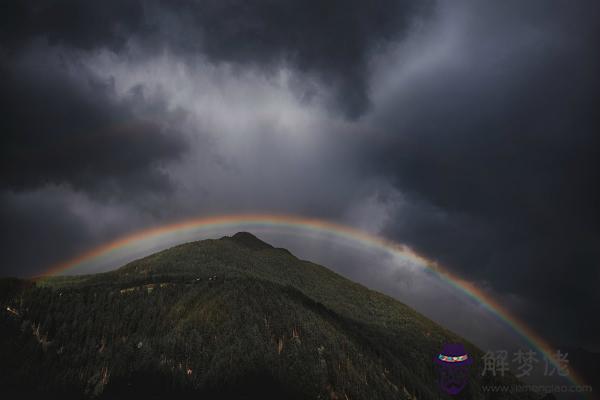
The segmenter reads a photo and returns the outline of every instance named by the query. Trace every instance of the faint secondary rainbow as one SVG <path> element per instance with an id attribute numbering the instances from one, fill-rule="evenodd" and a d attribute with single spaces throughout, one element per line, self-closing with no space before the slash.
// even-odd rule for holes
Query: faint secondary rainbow
<path id="1" fill-rule="evenodd" d="M 242 226 L 269 227 L 284 227 L 329 234 L 365 245 L 385 250 L 424 267 L 440 279 L 475 301 L 508 326 L 531 346 L 539 351 L 557 367 L 558 361 L 550 345 L 540 336 L 532 330 L 489 295 L 472 283 L 452 273 L 438 263 L 414 251 L 406 246 L 346 225 L 319 219 L 290 215 L 254 214 L 215 216 L 190 219 L 175 223 L 143 230 L 120 238 L 90 250 L 72 259 L 53 266 L 40 277 L 46 277 L 74 269 L 94 260 L 106 257 L 116 251 L 146 240 L 156 239 L 172 233 L 208 229 Z M 571 369 L 569 379 L 574 384 L 585 385 L 584 381 Z"/>

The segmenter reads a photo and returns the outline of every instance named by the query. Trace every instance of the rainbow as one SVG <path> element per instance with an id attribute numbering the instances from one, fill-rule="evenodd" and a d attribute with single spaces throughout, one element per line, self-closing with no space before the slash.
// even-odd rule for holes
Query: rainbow
<path id="1" fill-rule="evenodd" d="M 422 266 L 446 283 L 477 303 L 506 325 L 526 342 L 550 360 L 557 367 L 559 362 L 550 345 L 541 337 L 489 295 L 474 284 L 449 271 L 438 263 L 419 254 L 406 246 L 349 226 L 324 220 L 291 215 L 254 214 L 216 216 L 188 219 L 183 221 L 136 232 L 90 250 L 72 259 L 53 266 L 39 277 L 47 277 L 75 269 L 87 263 L 146 240 L 157 239 L 169 234 L 207 229 L 239 227 L 240 226 L 279 228 L 292 228 L 319 233 L 328 233 L 340 238 L 385 250 L 406 260 Z M 584 381 L 571 369 L 568 378 L 574 385 L 585 385 Z"/>

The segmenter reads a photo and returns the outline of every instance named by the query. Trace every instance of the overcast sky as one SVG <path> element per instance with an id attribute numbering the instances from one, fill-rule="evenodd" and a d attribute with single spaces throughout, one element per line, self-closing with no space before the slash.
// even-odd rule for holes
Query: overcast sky
<path id="1" fill-rule="evenodd" d="M 341 1 L 100 1 L 9 1 L 0 16 L 0 132 L 0 240 L 3 275 L 31 276 L 86 249 L 140 229 L 195 216 L 250 212 L 289 213 L 344 223 L 407 244 L 488 291 L 550 341 L 600 350 L 600 211 L 600 120 L 598 109 L 600 82 L 600 4 L 596 1 Z M 348 277 L 392 294 L 444 323 L 448 308 L 439 307 L 438 289 L 384 258 L 352 249 L 347 254 L 323 240 L 270 232 L 268 238 L 327 264 Z M 453 329 L 476 335 L 467 317 L 455 319 Z"/>

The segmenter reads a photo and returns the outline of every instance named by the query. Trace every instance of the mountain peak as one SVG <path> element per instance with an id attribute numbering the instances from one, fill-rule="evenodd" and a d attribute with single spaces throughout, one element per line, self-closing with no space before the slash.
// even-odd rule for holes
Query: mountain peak
<path id="1" fill-rule="evenodd" d="M 239 232 L 230 237 L 225 237 L 222 239 L 230 240 L 234 241 L 236 244 L 241 245 L 250 249 L 255 250 L 271 249 L 273 246 L 261 240 L 252 234 L 248 232 Z"/>
<path id="2" fill-rule="evenodd" d="M 70 397 L 90 400 L 168 398 L 280 399 L 351 398 L 356 400 L 414 398 L 429 400 L 440 398 L 432 358 L 444 343 L 463 343 L 474 360 L 483 357 L 481 351 L 398 301 L 357 284 L 319 265 L 273 251 L 271 246 L 248 232 L 240 232 L 230 237 L 183 244 L 137 260 L 117 270 L 95 275 L 54 277 L 33 285 L 0 279 L 0 382 L 4 392 L 19 394 L 23 398 L 56 398 L 66 392 Z M 516 383 L 513 377 L 483 377 L 473 371 L 465 399 L 490 398 L 481 389 L 483 384 L 508 386 Z M 515 393 L 510 399 L 536 400 L 527 393 Z"/>

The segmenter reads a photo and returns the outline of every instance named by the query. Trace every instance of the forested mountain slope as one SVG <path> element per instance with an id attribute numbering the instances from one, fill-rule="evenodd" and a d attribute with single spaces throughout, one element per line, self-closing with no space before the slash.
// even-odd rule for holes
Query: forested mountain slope
<path id="1" fill-rule="evenodd" d="M 45 398 L 166 398 L 407 399 L 431 399 L 444 397 L 438 388 L 433 358 L 446 342 L 463 342 L 474 359 L 469 384 L 459 398 L 493 398 L 481 391 L 481 384 L 500 383 L 494 377 L 480 377 L 481 351 L 398 301 L 350 281 L 319 265 L 298 259 L 285 249 L 274 248 L 248 233 L 239 233 L 231 237 L 183 244 L 133 262 L 117 270 L 95 275 L 47 278 L 36 281 L 6 279 L 0 280 L 0 386 L 7 393 Z M 514 398 L 507 394 L 494 394 L 495 398 Z M 515 383 L 513 378 L 505 377 L 502 382 Z M 527 394 L 519 393 L 520 398 L 530 398 Z"/>

